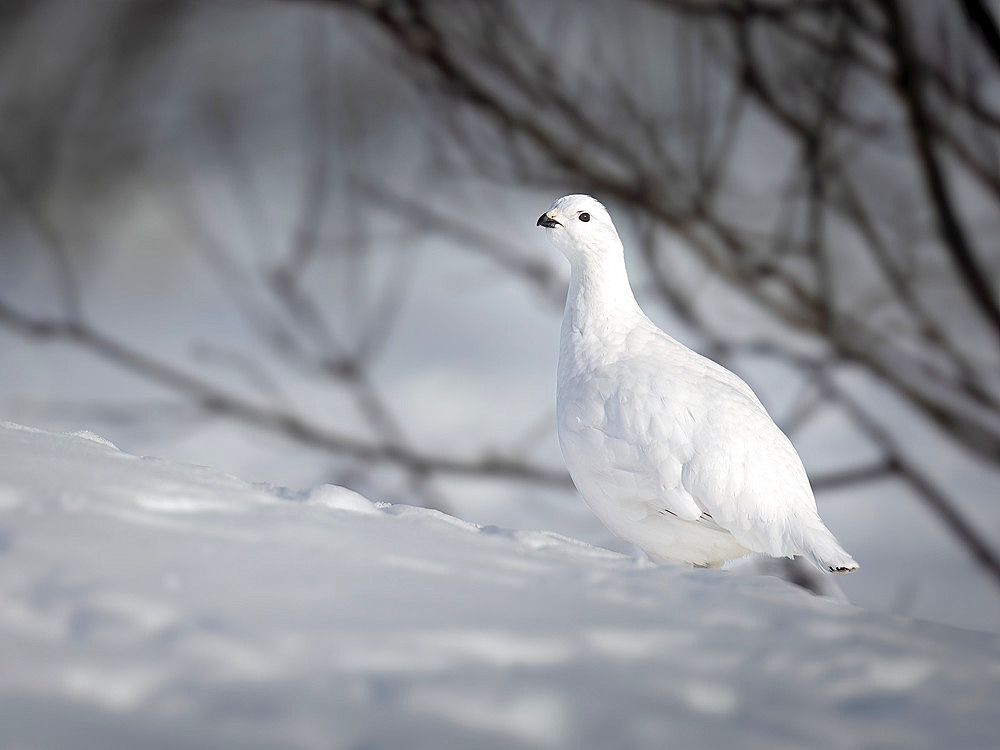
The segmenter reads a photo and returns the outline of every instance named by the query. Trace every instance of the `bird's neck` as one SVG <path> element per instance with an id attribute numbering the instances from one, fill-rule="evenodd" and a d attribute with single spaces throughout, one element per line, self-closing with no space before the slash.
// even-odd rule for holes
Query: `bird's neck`
<path id="1" fill-rule="evenodd" d="M 581 258 L 572 263 L 570 284 L 564 320 L 564 328 L 582 332 L 595 327 L 602 328 L 611 320 L 627 324 L 637 317 L 643 317 L 629 283 L 623 253 L 607 253 L 597 257 Z"/>

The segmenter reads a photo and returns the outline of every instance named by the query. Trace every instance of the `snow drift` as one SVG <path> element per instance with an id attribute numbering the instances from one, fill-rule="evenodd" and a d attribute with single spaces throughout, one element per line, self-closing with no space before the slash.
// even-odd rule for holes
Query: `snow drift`
<path id="1" fill-rule="evenodd" d="M 832 748 L 993 747 L 1000 727 L 1000 643 L 990 636 L 881 615 L 811 596 L 776 579 L 674 568 L 642 568 L 634 560 L 551 533 L 481 528 L 437 512 L 405 506 L 379 506 L 346 489 L 327 486 L 303 492 L 249 484 L 216 471 L 125 454 L 93 434 L 57 435 L 8 424 L 0 427 L 0 748 L 210 747 L 215 748 L 683 747 Z"/>

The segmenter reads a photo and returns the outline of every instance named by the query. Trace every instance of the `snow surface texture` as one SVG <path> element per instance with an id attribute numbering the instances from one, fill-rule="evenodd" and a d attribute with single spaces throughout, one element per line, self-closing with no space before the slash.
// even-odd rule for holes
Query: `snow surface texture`
<path id="1" fill-rule="evenodd" d="M 816 598 L 776 579 L 670 567 L 644 568 L 631 559 L 547 532 L 503 531 L 413 507 L 375 505 L 348 490 L 327 486 L 304 492 L 248 484 L 218 471 L 128 455 L 91 434 L 57 435 L 7 424 L 0 427 L 0 748 L 403 748 L 502 747 L 993 748 L 1000 725 L 1000 642 L 989 636 L 874 613 Z"/>

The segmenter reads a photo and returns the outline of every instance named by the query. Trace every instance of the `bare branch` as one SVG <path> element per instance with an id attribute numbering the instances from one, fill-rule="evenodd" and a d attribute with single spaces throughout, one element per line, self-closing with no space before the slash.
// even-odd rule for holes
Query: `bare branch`
<path id="1" fill-rule="evenodd" d="M 463 222 L 430 207 L 413 198 L 387 188 L 367 182 L 356 182 L 362 193 L 376 200 L 379 206 L 393 211 L 415 226 L 427 231 L 454 238 L 459 246 L 481 252 L 507 271 L 528 281 L 542 292 L 549 301 L 561 308 L 565 301 L 566 285 L 551 266 L 523 254 L 515 253 L 511 245 L 477 229 L 468 222 Z"/>
<path id="2" fill-rule="evenodd" d="M 954 535 L 991 577 L 996 585 L 1000 587 L 1000 556 L 979 529 L 958 510 L 954 501 L 927 477 L 922 467 L 903 450 L 889 430 L 884 427 L 844 389 L 839 386 L 833 378 L 825 377 L 825 383 L 854 421 L 882 450 L 885 456 L 886 465 L 896 472 L 914 490 L 916 495 L 942 522 L 949 531 Z"/>
<path id="3" fill-rule="evenodd" d="M 385 462 L 420 473 L 438 473 L 530 482 L 560 488 L 569 488 L 573 485 L 564 471 L 490 456 L 469 460 L 437 456 L 409 450 L 395 445 L 367 442 L 330 431 L 291 413 L 274 410 L 236 397 L 209 383 L 120 343 L 80 322 L 35 319 L 21 314 L 0 301 L 0 324 L 21 335 L 35 338 L 68 342 L 191 399 L 207 411 L 235 418 L 259 428 L 295 439 L 303 443 L 366 462 Z"/>
<path id="4" fill-rule="evenodd" d="M 42 247 L 48 252 L 54 263 L 57 287 L 64 312 L 70 318 L 79 319 L 83 316 L 82 299 L 74 269 L 66 247 L 56 230 L 35 205 L 31 204 L 25 197 L 26 193 L 15 184 L 11 172 L 5 163 L 0 162 L 0 182 L 9 200 L 13 202 L 30 224 Z"/>
<path id="5" fill-rule="evenodd" d="M 842 489 L 860 484 L 866 484 L 873 481 L 898 475 L 898 467 L 893 461 L 881 461 L 870 465 L 811 477 L 810 480 L 813 490 L 817 493 Z"/>
<path id="6" fill-rule="evenodd" d="M 908 20 L 896 0 L 882 0 L 891 20 L 894 32 L 891 36 L 895 56 L 898 89 L 906 104 L 913 140 L 931 199 L 938 218 L 939 230 L 958 271 L 971 293 L 971 298 L 979 307 L 982 313 L 995 329 L 1000 341 L 1000 306 L 987 280 L 988 276 L 981 268 L 957 214 L 952 196 L 932 141 L 933 126 L 928 117 L 915 61 L 916 55 Z"/>
<path id="7" fill-rule="evenodd" d="M 986 47 L 992 55 L 996 64 L 1000 66 L 1000 32 L 995 21 L 986 6 L 979 0 L 962 0 L 962 6 L 971 24 L 979 33 Z"/>

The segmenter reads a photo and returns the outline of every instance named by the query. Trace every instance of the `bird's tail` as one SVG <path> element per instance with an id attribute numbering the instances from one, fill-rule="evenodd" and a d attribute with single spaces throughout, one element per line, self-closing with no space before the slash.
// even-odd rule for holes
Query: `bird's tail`
<path id="1" fill-rule="evenodd" d="M 848 573 L 858 569 L 859 565 L 850 554 L 846 552 L 833 535 L 825 526 L 820 525 L 804 540 L 802 553 L 806 556 L 822 570 L 840 574 Z"/>

